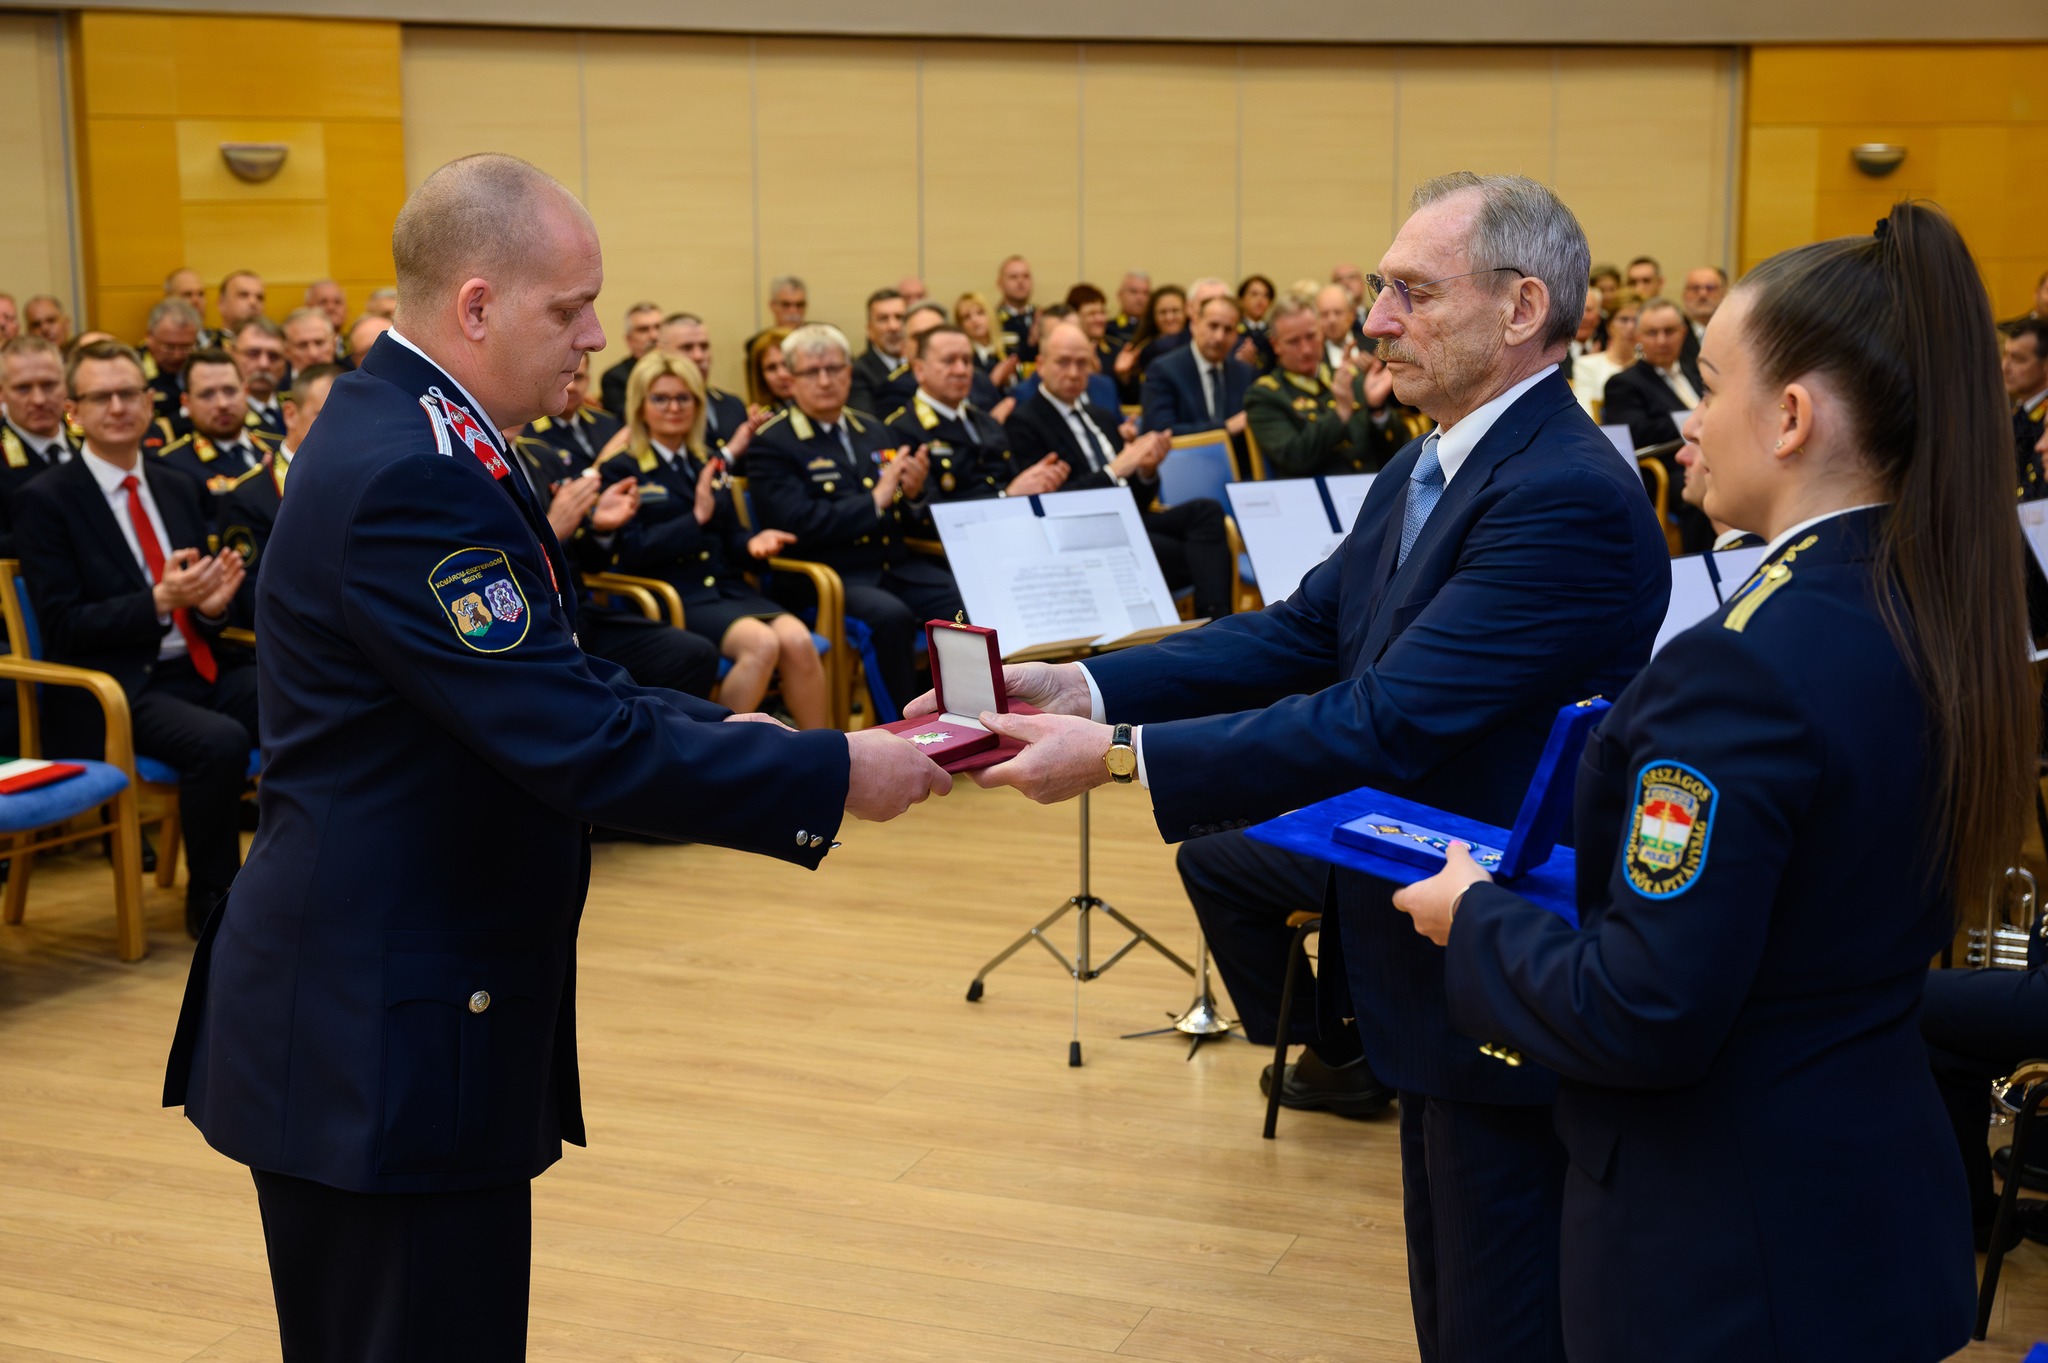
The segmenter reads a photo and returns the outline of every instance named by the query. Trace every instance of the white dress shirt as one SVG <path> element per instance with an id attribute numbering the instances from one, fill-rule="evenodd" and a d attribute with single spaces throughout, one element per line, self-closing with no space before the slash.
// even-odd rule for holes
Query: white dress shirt
<path id="1" fill-rule="evenodd" d="M 1446 489 L 1492 426 L 1517 400 L 1551 374 L 1553 366 L 1544 368 L 1520 381 L 1450 426 L 1439 428 L 1437 435 L 1437 453 Z M 1104 701 L 1098 686 L 1084 663 L 1078 665 L 1086 682 L 1090 698 L 1090 718 L 1097 723 L 1107 722 Z M 1141 726 L 1134 727 L 1132 741 L 1138 762 L 1137 781 L 1149 790 L 1149 778 L 1145 763 Z M 1391 527 L 1398 533 L 1398 524 Z"/>
<path id="2" fill-rule="evenodd" d="M 101 489 L 124 539 L 145 579 L 155 582 L 130 516 L 129 497 L 125 482 L 131 476 L 137 478 L 137 493 L 167 565 L 172 551 L 172 542 L 139 460 L 135 469 L 125 469 L 102 458 L 88 444 L 84 450 L 84 463 Z M 166 659 L 186 654 L 187 646 L 181 631 L 167 628 L 161 637 L 158 659 Z M 169 626 L 171 617 L 167 614 L 158 614 L 159 624 Z"/>
<path id="3" fill-rule="evenodd" d="M 71 452 L 64 440 L 61 428 L 57 434 L 45 437 L 33 436 L 9 418 L 5 423 L 16 435 L 33 457 L 52 465 L 69 462 Z"/>
<path id="4" fill-rule="evenodd" d="M 1207 360 L 1195 346 L 1188 347 L 1193 355 L 1205 409 L 1212 420 L 1222 420 L 1224 416 L 1218 405 L 1223 401 L 1223 379 L 1220 366 Z M 1211 375 L 1215 375 L 1214 388 L 1211 387 Z"/>
<path id="5" fill-rule="evenodd" d="M 1071 405 L 1059 399 L 1049 390 L 1041 386 L 1040 393 L 1060 413 L 1079 442 L 1089 462 L 1091 473 L 1110 468 L 1115 456 L 1115 446 L 1078 404 Z M 1125 485 L 1127 480 L 1119 476 L 1116 480 L 1119 486 Z"/>

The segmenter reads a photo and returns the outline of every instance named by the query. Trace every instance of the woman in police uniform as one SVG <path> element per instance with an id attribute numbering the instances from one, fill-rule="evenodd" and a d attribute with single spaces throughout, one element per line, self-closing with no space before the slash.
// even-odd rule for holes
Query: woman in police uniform
<path id="1" fill-rule="evenodd" d="M 1490 881 L 1458 847 L 1446 871 L 1395 896 L 1421 932 L 1444 945 L 1453 1023 L 1507 1063 L 1537 1062 L 1563 1075 L 1555 1122 L 1570 1154 L 1561 1269 L 1566 1348 L 1574 1361 L 1946 1357 L 1967 1341 L 1974 1299 L 1969 1196 L 1916 1025 L 1927 964 L 1949 938 L 1957 905 L 1976 903 L 2019 846 L 2035 746 L 2020 570 L 1990 308 L 1972 260 L 1952 225 L 1930 208 L 1902 204 L 1868 237 L 1818 243 L 1771 258 L 1743 281 L 1712 321 L 1700 357 L 1707 390 L 1685 427 L 1705 471 L 1708 514 L 1770 537 L 1764 565 L 1716 616 L 1670 642 L 1626 691 L 1587 746 L 1576 789 L 1579 930 Z"/>
<path id="2" fill-rule="evenodd" d="M 603 469 L 607 484 L 632 476 L 640 483 L 640 508 L 613 545 L 610 566 L 619 572 L 662 578 L 676 588 L 684 604 L 685 628 L 713 642 L 733 665 L 719 684 L 720 703 L 741 714 L 758 709 L 778 672 L 783 701 L 798 729 L 829 727 L 830 710 L 823 670 L 812 635 L 804 623 L 756 590 L 741 574 L 789 546 L 795 536 L 780 530 L 751 531 L 740 521 L 725 461 L 741 457 L 752 436 L 752 425 L 741 425 L 718 458 L 707 455 L 704 378 L 690 359 L 654 351 L 637 362 L 626 385 L 627 448 Z"/>

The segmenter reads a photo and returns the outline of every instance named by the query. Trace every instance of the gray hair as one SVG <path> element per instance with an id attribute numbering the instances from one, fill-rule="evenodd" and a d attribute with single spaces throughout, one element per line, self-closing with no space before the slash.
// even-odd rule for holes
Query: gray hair
<path id="1" fill-rule="evenodd" d="M 191 326 L 196 329 L 203 328 L 203 319 L 194 307 L 181 299 L 173 297 L 164 299 L 152 307 L 147 316 L 146 331 L 153 334 L 161 323 L 170 322 Z"/>
<path id="2" fill-rule="evenodd" d="M 1638 313 L 1638 319 L 1647 318 L 1652 312 L 1668 310 L 1678 315 L 1681 321 L 1685 321 L 1685 313 L 1678 303 L 1671 299 L 1660 296 L 1641 301 Z"/>
<path id="3" fill-rule="evenodd" d="M 793 275 L 776 276 L 770 281 L 768 292 L 770 298 L 784 292 L 792 290 L 807 293 L 807 287 L 800 277 Z"/>
<path id="4" fill-rule="evenodd" d="M 386 301 L 391 301 L 395 303 L 398 298 L 398 290 L 394 287 L 387 286 L 373 289 L 368 296 L 368 303 L 376 303 Z"/>
<path id="5" fill-rule="evenodd" d="M 1580 222 L 1551 189 L 1528 177 L 1460 171 L 1427 180 L 1416 187 L 1410 204 L 1415 210 L 1462 192 L 1477 191 L 1482 200 L 1467 253 L 1473 266 L 1511 268 L 1545 283 L 1549 297 L 1549 312 L 1541 343 L 1546 350 L 1567 344 L 1577 332 L 1591 266 L 1590 248 Z"/>
<path id="6" fill-rule="evenodd" d="M 627 309 L 625 316 L 629 327 L 633 318 L 648 313 L 659 313 L 663 312 L 661 305 L 651 300 L 644 300 L 634 304 Z"/>
<path id="7" fill-rule="evenodd" d="M 330 335 L 335 334 L 331 321 L 323 310 L 312 306 L 301 306 L 288 313 L 281 325 L 281 329 L 286 330 L 295 323 L 308 320 L 315 320 L 325 327 Z"/>
<path id="8" fill-rule="evenodd" d="M 843 358 L 851 358 L 851 349 L 845 334 L 836 327 L 826 323 L 809 323 L 794 330 L 782 342 L 780 347 L 785 363 L 791 363 L 800 356 L 810 354 L 821 354 L 836 349 Z"/>
<path id="9" fill-rule="evenodd" d="M 1291 289 L 1281 293 L 1274 301 L 1265 318 L 1269 330 L 1279 322 L 1292 316 L 1303 316 L 1316 317 L 1317 311 L 1313 298 L 1304 296 L 1299 290 Z"/>
<path id="10" fill-rule="evenodd" d="M 1125 280 L 1140 280 L 1149 285 L 1152 277 L 1148 271 L 1135 269 L 1125 271 L 1122 277 Z"/>

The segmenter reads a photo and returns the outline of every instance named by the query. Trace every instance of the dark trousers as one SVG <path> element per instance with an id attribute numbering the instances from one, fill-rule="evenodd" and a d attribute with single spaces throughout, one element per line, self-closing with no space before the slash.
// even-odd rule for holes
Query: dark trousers
<path id="1" fill-rule="evenodd" d="M 1988 1228 L 1997 1207 L 1987 1141 L 1991 1083 L 2011 1073 L 2020 1062 L 2048 1053 L 2048 967 L 2021 971 L 1948 969 L 1929 971 L 1920 1024 L 1936 1082 L 1949 1113 L 1968 1178 L 1974 1221 L 1979 1229 Z M 2048 1146 L 2038 1145 L 2024 1156 L 2028 1165 L 2048 1167 Z"/>
<path id="2" fill-rule="evenodd" d="M 623 667 L 640 686 L 666 688 L 707 699 L 718 679 L 719 655 L 716 645 L 696 635 L 648 620 L 588 609 L 579 614 L 577 632 L 584 651 Z"/>
<path id="3" fill-rule="evenodd" d="M 1141 517 L 1168 585 L 1175 590 L 1192 586 L 1195 614 L 1215 618 L 1232 613 L 1231 562 L 1221 505 L 1210 499 L 1194 499 L 1165 509 L 1141 511 Z"/>
<path id="4" fill-rule="evenodd" d="M 186 658 L 158 662 L 145 689 L 130 700 L 135 751 L 173 767 L 179 774 L 179 806 L 190 884 L 218 891 L 231 886 L 241 862 L 239 802 L 246 785 L 250 751 L 258 745 L 257 672 L 253 666 L 222 667 L 211 684 L 200 677 Z"/>
<path id="5" fill-rule="evenodd" d="M 372 1194 L 349 1192 L 290 1176 L 254 1171 L 286 1363 L 519 1363 L 525 1356 L 531 1252 L 530 1183 L 452 1193 Z"/>
<path id="6" fill-rule="evenodd" d="M 1562 1194 L 1567 1156 L 1553 1129 L 1551 1107 L 1467 1103 L 1403 1091 L 1400 1095 L 1400 1140 L 1411 1299 L 1422 1363 L 1560 1363 L 1564 1360 L 1559 1289 Z"/>
<path id="7" fill-rule="evenodd" d="M 844 574 L 845 611 L 868 626 L 885 687 L 899 710 L 925 688 L 918 681 L 915 666 L 915 642 L 929 619 L 952 621 L 965 608 L 950 569 L 938 559 L 918 555 L 885 571 Z"/>
<path id="8" fill-rule="evenodd" d="M 1298 911 L 1322 914 L 1330 871 L 1329 864 L 1249 839 L 1243 831 L 1227 831 L 1181 842 L 1175 857 L 1178 871 L 1248 1040 L 1270 1047 L 1278 1035 L 1280 998 L 1295 929 L 1287 925 L 1287 916 Z M 1355 1028 L 1341 1021 L 1347 1009 L 1330 1007 L 1323 984 L 1336 985 L 1339 981 L 1314 981 L 1299 975 L 1286 1030 L 1290 1042 L 1311 1044 L 1321 1058 L 1333 1065 L 1345 1064 L 1363 1054 Z"/>

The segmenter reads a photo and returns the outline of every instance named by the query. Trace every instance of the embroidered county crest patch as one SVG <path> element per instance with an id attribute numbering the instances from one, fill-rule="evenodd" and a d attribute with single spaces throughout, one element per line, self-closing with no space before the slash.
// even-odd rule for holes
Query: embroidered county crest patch
<path id="1" fill-rule="evenodd" d="M 459 639 L 467 646 L 482 653 L 505 653 L 523 640 L 530 625 L 530 612 L 505 551 L 484 547 L 468 547 L 449 555 L 434 566 L 427 580 Z"/>
<path id="2" fill-rule="evenodd" d="M 1717 790 L 1704 776 L 1689 766 L 1674 761 L 1653 761 L 1640 774 L 1625 858 L 1625 870 L 1631 886 L 1645 898 L 1666 899 L 1683 893 L 1697 880 L 1706 863 Z"/>

